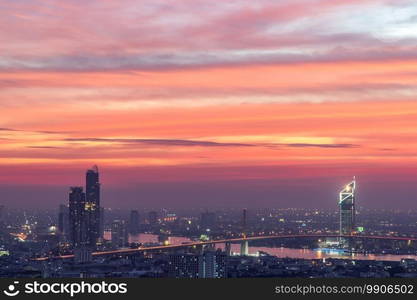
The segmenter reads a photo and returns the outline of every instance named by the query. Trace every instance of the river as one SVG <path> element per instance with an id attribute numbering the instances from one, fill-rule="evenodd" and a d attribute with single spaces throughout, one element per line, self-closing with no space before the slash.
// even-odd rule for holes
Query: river
<path id="1" fill-rule="evenodd" d="M 404 258 L 413 259 L 417 259 L 417 255 L 411 255 L 377 254 L 351 254 L 333 249 L 300 249 L 280 247 L 253 247 L 249 246 L 249 254 L 256 254 L 260 251 L 264 252 L 277 257 L 284 258 L 313 259 L 336 258 L 346 259 L 363 260 L 390 261 L 399 261 Z M 140 234 L 136 235 L 129 235 L 129 243 L 141 243 L 145 244 L 150 243 L 159 243 L 158 235 L 150 234 Z M 169 244 L 174 245 L 189 242 L 191 242 L 190 238 L 182 237 L 168 237 Z M 232 252 L 236 253 L 240 252 L 240 244 L 232 244 L 231 247 Z M 111 239 L 111 232 L 105 232 L 105 239 Z M 224 244 L 219 244 L 218 248 L 224 248 Z"/>

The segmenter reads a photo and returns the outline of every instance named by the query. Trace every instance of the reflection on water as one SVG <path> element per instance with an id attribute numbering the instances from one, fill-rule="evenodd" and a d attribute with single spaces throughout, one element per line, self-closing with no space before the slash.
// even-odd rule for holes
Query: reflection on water
<path id="1" fill-rule="evenodd" d="M 337 251 L 322 251 L 318 249 L 317 250 L 305 249 L 279 248 L 261 247 L 249 247 L 249 253 L 255 254 L 259 251 L 262 251 L 274 256 L 280 257 L 284 257 L 306 259 L 312 259 L 335 258 L 345 259 L 366 260 L 389 261 L 399 261 L 404 258 L 417 259 L 417 255 L 398 255 L 384 254 L 380 255 L 370 254 L 350 254 L 345 252 Z"/>
<path id="2" fill-rule="evenodd" d="M 138 234 L 136 235 L 129 235 L 129 243 L 144 243 L 142 244 L 151 243 L 157 243 L 159 242 L 158 237 L 157 235 L 149 234 Z"/>
<path id="3" fill-rule="evenodd" d="M 150 243 L 156 243 L 160 242 L 157 235 L 151 234 L 138 234 L 136 235 L 129 235 L 129 242 L 132 243 L 141 243 L 145 244 Z M 183 243 L 190 242 L 192 241 L 188 238 L 184 237 L 167 237 L 169 244 L 174 245 L 182 244 Z"/>
<path id="4" fill-rule="evenodd" d="M 158 235 L 152 234 L 141 233 L 135 235 L 129 234 L 129 243 L 137 243 L 148 244 L 152 243 L 152 244 L 161 242 L 159 241 Z M 191 242 L 192 241 L 188 238 L 184 237 L 167 237 L 169 244 L 176 245 L 184 243 Z M 105 231 L 104 234 L 104 239 L 107 240 L 111 240 L 111 232 L 109 231 Z"/>
<path id="5" fill-rule="evenodd" d="M 346 259 L 366 260 L 389 261 L 400 261 L 402 258 L 417 259 L 417 255 L 397 255 L 385 254 L 381 255 L 369 254 L 351 254 L 338 250 L 324 249 L 326 250 L 314 249 L 298 249 L 279 247 L 249 247 L 249 254 L 256 254 L 260 251 L 268 253 L 268 254 L 282 258 L 289 257 L 287 258 L 310 259 L 337 258 Z M 158 235 L 141 233 L 136 235 L 129 235 L 129 243 L 141 243 L 145 244 L 150 243 L 159 243 Z M 190 238 L 182 237 L 169 237 L 168 240 L 171 245 L 176 245 L 184 243 L 191 242 Z M 231 247 L 232 252 L 239 253 L 240 251 L 240 244 L 232 244 Z M 104 235 L 104 239 L 111 240 L 111 232 L 106 231 Z M 224 249 L 224 244 L 215 245 L 219 248 Z"/>

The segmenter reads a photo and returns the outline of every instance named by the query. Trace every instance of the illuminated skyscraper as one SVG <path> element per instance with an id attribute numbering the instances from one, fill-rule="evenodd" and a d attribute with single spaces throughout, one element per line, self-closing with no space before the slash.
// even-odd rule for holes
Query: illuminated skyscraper
<path id="1" fill-rule="evenodd" d="M 86 195 L 85 210 L 86 222 L 87 226 L 88 238 L 87 236 L 89 246 L 95 246 L 98 240 L 101 236 L 100 231 L 100 214 L 101 216 L 100 207 L 100 188 L 98 167 L 94 165 L 92 169 L 87 170 L 86 177 Z"/>
<path id="2" fill-rule="evenodd" d="M 84 246 L 86 242 L 86 233 L 87 235 L 85 220 L 85 194 L 82 187 L 71 187 L 69 195 L 69 236 L 70 240 L 74 247 Z"/>
<path id="3" fill-rule="evenodd" d="M 346 185 L 339 195 L 340 220 L 340 232 L 339 230 L 340 235 L 350 235 L 353 233 L 355 226 L 355 216 L 356 212 L 355 210 L 356 186 L 356 182 L 354 177 L 352 181 Z"/>

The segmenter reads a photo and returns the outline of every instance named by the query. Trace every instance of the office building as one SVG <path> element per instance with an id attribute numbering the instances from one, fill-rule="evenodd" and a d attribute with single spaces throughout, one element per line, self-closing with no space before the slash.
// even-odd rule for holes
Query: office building
<path id="1" fill-rule="evenodd" d="M 89 246 L 94 247 L 101 236 L 100 223 L 100 217 L 101 213 L 100 206 L 100 188 L 98 167 L 94 165 L 92 169 L 87 170 L 86 175 L 86 194 L 85 213 L 85 217 L 88 234 L 87 241 Z"/>
<path id="2" fill-rule="evenodd" d="M 356 182 L 355 177 L 350 183 L 346 185 L 340 193 L 339 196 L 340 223 L 340 230 L 339 228 L 340 235 L 350 235 L 354 232 L 355 224 L 355 217 L 356 213 L 355 209 L 356 191 Z"/>
<path id="3" fill-rule="evenodd" d="M 74 247 L 84 246 L 87 242 L 87 233 L 85 219 L 85 205 L 86 199 L 85 194 L 82 187 L 71 187 L 69 194 L 69 233 L 70 241 Z"/>

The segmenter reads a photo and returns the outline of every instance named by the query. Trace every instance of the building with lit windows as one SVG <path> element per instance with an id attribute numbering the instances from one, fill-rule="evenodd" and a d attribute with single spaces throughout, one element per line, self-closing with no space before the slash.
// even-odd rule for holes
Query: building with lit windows
<path id="1" fill-rule="evenodd" d="M 227 255 L 224 251 L 206 251 L 200 255 L 192 254 L 175 254 L 169 255 L 168 264 L 168 271 L 169 277 L 182 278 L 223 278 L 227 277 Z"/>
<path id="2" fill-rule="evenodd" d="M 339 194 L 339 200 L 340 222 L 340 229 L 339 231 L 340 235 L 350 235 L 354 232 L 355 224 L 355 217 L 356 213 L 355 209 L 356 191 L 356 181 L 354 177 L 353 180 L 343 188 L 343 189 Z"/>
<path id="3" fill-rule="evenodd" d="M 74 247 L 82 246 L 86 244 L 86 237 L 87 233 L 85 221 L 85 194 L 82 187 L 71 187 L 69 194 L 69 237 L 70 241 Z"/>
<path id="4" fill-rule="evenodd" d="M 100 205 L 100 188 L 98 167 L 94 165 L 91 169 L 87 170 L 86 175 L 86 191 L 85 214 L 85 218 L 87 229 L 88 234 L 87 238 L 87 242 L 89 246 L 94 247 L 101 236 L 100 231 L 100 218 L 101 214 Z"/>
<path id="5" fill-rule="evenodd" d="M 97 243 L 100 239 L 104 230 L 101 220 L 103 215 L 100 206 L 100 190 L 99 175 L 97 165 L 86 171 L 86 189 L 84 194 L 83 187 L 71 187 L 69 195 L 69 238 L 72 244 L 76 248 L 81 246 L 84 247 L 95 248 Z M 60 222 L 63 221 L 64 216 L 60 213 L 59 218 Z M 64 224 L 60 224 L 60 229 L 63 229 Z"/>

